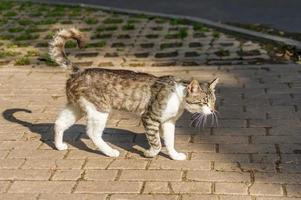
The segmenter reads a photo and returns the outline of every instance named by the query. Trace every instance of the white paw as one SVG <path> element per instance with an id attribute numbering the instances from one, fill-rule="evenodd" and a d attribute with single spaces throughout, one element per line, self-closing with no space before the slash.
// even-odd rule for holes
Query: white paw
<path id="1" fill-rule="evenodd" d="M 68 149 L 68 145 L 65 143 L 59 143 L 61 144 L 57 144 L 55 145 L 58 150 L 62 151 L 63 150 L 67 150 Z"/>
<path id="2" fill-rule="evenodd" d="M 186 155 L 183 153 L 173 153 L 175 154 L 171 154 L 170 157 L 174 160 L 186 160 Z"/>
<path id="3" fill-rule="evenodd" d="M 106 153 L 105 154 L 110 157 L 117 157 L 121 154 L 120 153 L 118 150 L 114 149 L 112 149 L 112 150 Z"/>

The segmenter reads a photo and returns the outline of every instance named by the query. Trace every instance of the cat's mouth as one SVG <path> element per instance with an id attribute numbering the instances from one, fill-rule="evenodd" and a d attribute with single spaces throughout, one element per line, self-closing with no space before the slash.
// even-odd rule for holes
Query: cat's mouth
<path id="1" fill-rule="evenodd" d="M 218 125 L 217 111 L 213 109 L 210 109 L 209 106 L 203 106 L 200 112 L 195 112 L 192 116 L 190 126 L 197 127 L 205 127 L 208 121 L 211 121 L 211 126 L 214 126 L 216 124 L 217 127 Z"/>

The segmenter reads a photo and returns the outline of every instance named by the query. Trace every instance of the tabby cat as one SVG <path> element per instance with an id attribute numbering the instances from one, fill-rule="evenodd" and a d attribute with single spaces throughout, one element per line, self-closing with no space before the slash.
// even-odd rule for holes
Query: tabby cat
<path id="1" fill-rule="evenodd" d="M 58 150 L 63 150 L 67 149 L 67 144 L 63 142 L 63 132 L 85 115 L 87 118 L 87 134 L 103 154 L 112 157 L 119 157 L 119 151 L 109 146 L 102 138 L 103 131 L 110 112 L 114 109 L 127 111 L 135 113 L 141 116 L 141 120 L 145 128 L 146 134 L 150 148 L 143 153 L 147 157 L 155 157 L 161 150 L 160 132 L 162 132 L 168 154 L 173 160 L 185 160 L 187 156 L 183 153 L 178 153 L 174 148 L 175 123 L 185 109 L 200 116 L 214 115 L 215 100 L 215 89 L 218 79 L 213 80 L 209 83 L 200 84 L 196 79 L 188 82 L 171 76 L 165 76 L 157 77 L 153 75 L 145 73 L 141 73 L 125 70 L 114 70 L 98 68 L 93 68 L 81 69 L 73 64 L 68 60 L 64 50 L 65 42 L 70 39 L 75 39 L 80 47 L 84 45 L 85 37 L 78 29 L 72 28 L 70 29 L 64 29 L 57 32 L 50 44 L 50 57 L 62 67 L 70 70 L 70 77 L 67 81 L 66 86 L 67 104 L 56 120 L 54 129 L 55 133 L 55 145 Z"/>

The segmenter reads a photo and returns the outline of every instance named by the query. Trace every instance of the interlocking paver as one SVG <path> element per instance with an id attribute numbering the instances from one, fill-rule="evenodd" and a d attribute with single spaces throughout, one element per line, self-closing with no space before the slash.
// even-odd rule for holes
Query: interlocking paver
<path id="1" fill-rule="evenodd" d="M 199 160 L 216 161 L 233 162 L 249 162 L 250 160 L 249 155 L 247 154 L 233 154 L 215 153 L 208 153 L 194 152 L 196 153 L 192 153 L 192 160 Z"/>
<path id="2" fill-rule="evenodd" d="M 279 184 L 266 184 L 256 183 L 252 185 L 250 189 L 250 193 L 251 195 L 266 196 L 281 196 L 283 195 L 282 186 Z"/>
<path id="3" fill-rule="evenodd" d="M 208 171 L 188 171 L 187 175 L 187 179 L 195 181 L 205 181 L 224 182 L 250 182 L 250 174 L 248 173 L 230 172 L 226 172 Z"/>
<path id="4" fill-rule="evenodd" d="M 59 193 L 70 193 L 76 182 L 68 181 L 15 181 L 9 189 L 8 192 L 11 193 Z"/>
<path id="5" fill-rule="evenodd" d="M 195 193 L 206 194 L 210 194 L 211 192 L 211 183 L 205 182 L 171 182 L 171 186 L 174 192 L 177 193 L 187 193 L 191 194 Z"/>
<path id="6" fill-rule="evenodd" d="M 84 175 L 84 179 L 87 180 L 114 180 L 116 178 L 117 174 L 118 171 L 116 170 L 86 170 Z"/>
<path id="7" fill-rule="evenodd" d="M 57 170 L 55 171 L 53 177 L 52 175 L 51 180 L 58 180 L 56 181 L 63 180 L 61 181 L 66 180 L 76 180 L 80 178 L 82 173 L 84 172 L 82 170 L 78 170 L 72 169 L 74 170 Z"/>
<path id="8" fill-rule="evenodd" d="M 108 169 L 145 169 L 148 162 L 149 161 L 138 159 L 116 159 L 110 164 Z"/>
<path id="9" fill-rule="evenodd" d="M 148 194 L 156 194 L 169 193 L 171 192 L 168 185 L 168 182 L 146 182 L 143 192 L 143 193 Z"/>
<path id="10" fill-rule="evenodd" d="M 111 200 L 132 199 L 130 200 L 176 200 L 180 197 L 176 195 L 168 195 L 156 194 L 146 195 L 142 194 L 138 195 L 118 194 L 114 194 L 111 196 Z"/>
<path id="11" fill-rule="evenodd" d="M 0 180 L 48 180 L 51 175 L 51 171 L 49 170 L 40 170 L 36 169 L 36 170 L 29 169 L 25 170 L 17 169 L 1 169 L 0 172 Z"/>
<path id="12" fill-rule="evenodd" d="M 6 191 L 11 184 L 11 182 L 9 181 L 0 181 L 0 193 L 2 193 L 6 192 Z"/>
<path id="13" fill-rule="evenodd" d="M 107 196 L 108 195 L 102 194 L 43 194 L 38 198 L 41 200 L 51 200 L 55 199 L 66 200 L 71 200 L 69 199 L 76 200 L 105 200 Z"/>
<path id="14" fill-rule="evenodd" d="M 256 182 L 261 183 L 275 183 L 292 184 L 299 184 L 301 180 L 301 174 L 295 174 L 273 173 L 255 173 L 255 176 Z"/>
<path id="15" fill-rule="evenodd" d="M 78 185 L 75 190 L 75 193 L 139 193 L 142 187 L 142 182 L 136 182 L 130 181 L 132 182 L 122 181 L 80 181 Z"/>
<path id="16" fill-rule="evenodd" d="M 181 170 L 210 170 L 210 162 L 208 161 L 197 160 L 185 161 L 173 161 L 172 165 L 170 165 L 170 161 L 168 160 L 153 160 L 155 161 L 151 161 L 151 163 L 149 167 L 149 169 L 162 169 Z"/>
<path id="17" fill-rule="evenodd" d="M 0 169 L 16 169 L 20 167 L 25 161 L 24 159 L 0 159 Z"/>
<path id="18" fill-rule="evenodd" d="M 250 196 L 246 196 L 248 195 L 243 196 L 239 195 L 219 195 L 219 199 L 222 200 L 250 200 L 253 198 Z"/>
<path id="19" fill-rule="evenodd" d="M 277 197 L 273 196 L 275 197 L 257 197 L 258 200 L 300 200 L 300 198 L 298 197 Z"/>
<path id="20" fill-rule="evenodd" d="M 182 178 L 182 172 L 179 170 L 159 170 L 161 171 L 155 170 L 123 170 L 120 177 L 120 180 L 139 180 L 146 181 L 144 180 L 161 181 L 180 181 Z"/>
<path id="21" fill-rule="evenodd" d="M 108 158 L 101 159 L 99 158 L 97 159 L 88 159 L 88 160 L 84 167 L 86 169 L 105 169 L 113 160 L 114 159 Z"/>
<path id="22" fill-rule="evenodd" d="M 247 190 L 248 188 L 246 184 L 242 183 L 215 183 L 215 193 L 218 194 L 230 194 L 241 195 L 245 195 L 247 194 Z"/>
<path id="23" fill-rule="evenodd" d="M 0 195 L 0 199 L 7 200 L 14 200 L 18 199 L 27 200 L 36 200 L 38 195 L 40 194 L 24 194 L 8 193 L 1 193 Z"/>
<path id="24" fill-rule="evenodd" d="M 301 186 L 299 182 L 299 185 L 286 185 L 287 194 L 288 196 L 297 197 L 301 197 Z"/>
<path id="25" fill-rule="evenodd" d="M 301 120 L 300 69 L 299 65 L 230 65 L 252 63 L 253 57 L 246 52 L 260 49 L 256 58 L 271 61 L 273 56 L 268 58 L 264 48 L 253 42 L 247 42 L 225 34 L 213 33 L 212 28 L 205 32 L 202 28 L 163 19 L 86 10 L 82 13 L 70 8 L 61 13 L 60 8 L 50 8 L 42 18 L 56 18 L 58 23 L 45 25 L 37 24 L 35 28 L 45 28 L 31 35 L 38 34 L 39 38 L 32 40 L 14 41 L 17 37 L 24 36 L 24 32 L 10 32 L 11 27 L 2 29 L 4 36 L 13 35 L 13 39 L 1 39 L 0 52 L 17 51 L 19 55 L 0 57 L 0 109 L 2 113 L 0 120 L 0 199 L 95 199 L 118 200 L 122 199 L 151 200 L 192 200 L 196 199 L 221 200 L 300 200 L 300 175 L 301 151 L 300 134 Z M 172 74 L 188 80 L 193 77 L 205 82 L 219 76 L 220 82 L 216 91 L 219 114 L 219 126 L 208 122 L 206 128 L 198 129 L 189 126 L 191 114 L 185 113 L 178 121 L 176 127 L 176 149 L 187 154 L 188 161 L 170 161 L 164 146 L 161 154 L 154 158 L 144 158 L 140 150 L 145 147 L 147 142 L 139 118 L 123 112 L 114 112 L 110 118 L 103 138 L 122 153 L 119 158 L 108 158 L 102 154 L 85 134 L 85 119 L 81 121 L 66 132 L 65 137 L 69 150 L 65 151 L 54 150 L 52 127 L 57 115 L 66 102 L 64 88 L 67 77 L 66 73 L 55 67 L 45 67 L 45 53 L 53 31 L 61 27 L 69 27 L 77 25 L 91 37 L 87 48 L 78 50 L 67 48 L 71 60 L 84 67 L 88 65 L 140 70 L 158 75 Z M 15 67 L 16 60 L 29 52 L 28 41 L 39 55 L 28 55 L 31 64 L 24 67 Z M 5 16 L 11 26 L 25 27 L 19 21 L 18 16 Z M 111 19 L 122 15 L 122 22 L 117 24 L 107 24 Z M 178 39 L 179 28 L 186 28 L 187 36 Z M 64 18 L 70 14 L 86 15 L 81 19 L 76 17 Z M 47 16 L 54 13 L 63 14 L 59 18 Z M 31 113 L 12 109 L 29 109 Z M 123 30 L 132 28 L 128 24 L 134 24 L 135 30 Z M 69 20 L 74 24 L 60 24 Z M 20 13 L 28 13 L 25 8 Z M 214 66 L 219 63 L 224 66 Z"/>
<path id="26" fill-rule="evenodd" d="M 207 200 L 218 200 L 218 196 L 213 195 L 199 194 L 183 194 L 182 197 L 183 200 L 194 200 L 198 199 Z"/>

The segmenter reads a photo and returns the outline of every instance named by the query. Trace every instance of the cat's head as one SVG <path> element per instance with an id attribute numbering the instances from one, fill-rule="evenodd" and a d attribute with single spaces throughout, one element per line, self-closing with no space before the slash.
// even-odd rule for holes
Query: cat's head
<path id="1" fill-rule="evenodd" d="M 212 81 L 208 83 L 200 83 L 196 80 L 192 80 L 188 86 L 187 87 L 187 91 L 185 99 L 185 109 L 192 113 L 200 113 L 204 115 L 209 115 L 215 112 L 215 103 L 216 99 L 215 94 L 215 89 L 216 85 L 218 82 L 218 78 L 217 78 Z"/>

